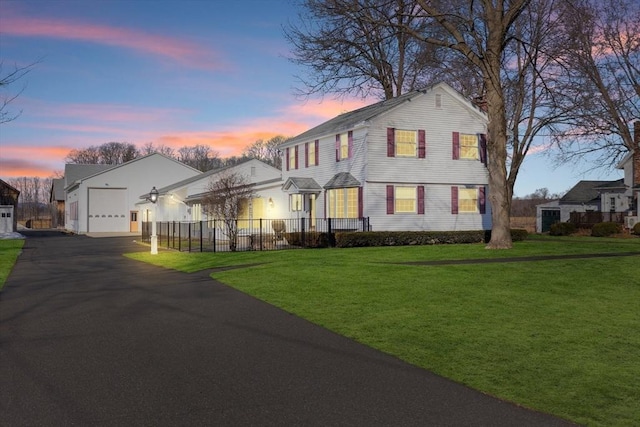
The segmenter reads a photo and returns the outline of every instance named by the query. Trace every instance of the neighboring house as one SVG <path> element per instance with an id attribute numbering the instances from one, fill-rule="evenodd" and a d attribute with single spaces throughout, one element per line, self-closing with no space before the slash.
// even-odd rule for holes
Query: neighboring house
<path id="1" fill-rule="evenodd" d="M 65 212 L 65 178 L 56 178 L 52 180 L 52 184 L 50 192 L 50 197 L 49 201 L 52 206 L 52 227 L 54 228 L 59 227 L 64 228 L 65 220 L 64 222 Z"/>
<path id="2" fill-rule="evenodd" d="M 4 181 L 0 179 L 0 234 L 5 233 L 9 233 L 17 231 L 17 214 L 16 216 L 19 195 L 20 191 L 15 188 Z"/>
<path id="3" fill-rule="evenodd" d="M 265 163 L 255 159 L 251 159 L 236 165 L 212 170 L 192 176 L 180 181 L 171 183 L 165 186 L 156 186 L 158 191 L 157 212 L 157 220 L 162 222 L 169 221 L 200 221 L 208 219 L 203 201 L 211 183 L 224 174 L 236 174 L 245 178 L 247 182 L 253 185 L 254 197 L 243 204 L 239 220 L 273 219 L 282 218 L 285 213 L 285 203 L 286 199 L 281 189 L 282 182 L 281 171 Z M 143 212 L 143 221 L 151 220 L 154 207 L 148 199 L 150 187 L 138 195 L 142 201 L 138 201 L 136 208 Z"/>
<path id="4" fill-rule="evenodd" d="M 572 213 L 585 213 L 581 216 L 590 220 L 585 222 L 615 221 L 624 223 L 626 227 L 631 228 L 637 222 L 640 209 L 640 148 L 627 154 L 616 167 L 624 171 L 624 178 L 612 181 L 580 181 L 559 200 L 537 206 L 537 232 L 547 232 L 554 222 L 570 222 Z M 634 136 L 636 143 L 640 145 L 640 122 L 635 122 L 634 127 Z"/>
<path id="5" fill-rule="evenodd" d="M 201 174 L 198 170 L 158 153 L 154 153 L 119 165 L 68 165 L 65 169 L 65 229 L 80 234 L 91 232 L 141 232 L 141 220 L 138 210 L 139 195 L 150 190 L 153 186 L 161 187 Z"/>
<path id="6" fill-rule="evenodd" d="M 283 156 L 283 189 L 288 196 L 288 217 L 306 216 L 313 228 L 315 218 L 350 218 L 369 217 L 371 230 L 474 230 L 491 228 L 491 214 L 488 199 L 488 181 L 486 141 L 485 137 L 487 118 L 484 112 L 445 83 L 441 83 L 424 90 L 416 91 L 343 114 L 313 128 L 280 145 Z"/>

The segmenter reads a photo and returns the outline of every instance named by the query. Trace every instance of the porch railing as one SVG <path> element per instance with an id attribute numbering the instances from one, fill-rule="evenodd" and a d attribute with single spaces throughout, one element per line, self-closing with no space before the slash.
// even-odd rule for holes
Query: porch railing
<path id="1" fill-rule="evenodd" d="M 175 221 L 167 222 L 157 221 L 156 226 L 156 232 L 159 248 L 169 248 L 181 251 L 194 252 L 217 252 L 259 250 L 274 250 L 298 248 L 303 248 L 312 246 L 318 233 L 326 233 L 330 235 L 342 231 L 366 231 L 370 230 L 369 218 L 300 218 L 298 219 L 261 219 L 247 220 L 243 219 L 223 220 L 214 220 L 183 222 Z M 151 235 L 151 222 L 142 222 L 142 241 L 149 244 Z"/>

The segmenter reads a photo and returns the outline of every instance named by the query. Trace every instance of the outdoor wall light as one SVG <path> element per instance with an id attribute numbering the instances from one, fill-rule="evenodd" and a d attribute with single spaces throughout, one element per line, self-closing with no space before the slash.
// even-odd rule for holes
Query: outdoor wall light
<path id="1" fill-rule="evenodd" d="M 152 203 L 156 203 L 158 199 L 158 195 L 159 193 L 155 186 L 154 186 L 150 192 L 149 194 L 149 198 Z"/>
<path id="2" fill-rule="evenodd" d="M 272 208 L 273 208 L 273 200 L 270 196 L 269 198 L 269 207 Z"/>

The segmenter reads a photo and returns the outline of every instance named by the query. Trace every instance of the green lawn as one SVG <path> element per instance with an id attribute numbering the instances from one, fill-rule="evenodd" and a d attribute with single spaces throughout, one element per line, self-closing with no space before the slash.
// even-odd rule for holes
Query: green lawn
<path id="1" fill-rule="evenodd" d="M 188 254 L 164 251 L 153 257 L 146 253 L 128 253 L 129 257 L 184 271 L 243 264 L 262 263 L 256 266 L 213 273 L 216 279 L 334 331 L 489 394 L 584 424 L 598 426 L 637 425 L 640 415 L 640 256 L 434 266 L 393 264 L 397 262 L 482 258 L 519 257 L 536 255 L 610 253 L 640 251 L 640 239 L 550 238 L 537 237 L 517 244 L 510 251 L 486 251 L 483 245 L 454 245 L 384 248 L 301 250 L 262 252 Z"/>
<path id="2" fill-rule="evenodd" d="M 24 244 L 24 239 L 8 239 L 4 240 L 0 240 L 0 290 L 3 288 L 7 278 L 13 267 L 18 256 L 19 255 Z"/>

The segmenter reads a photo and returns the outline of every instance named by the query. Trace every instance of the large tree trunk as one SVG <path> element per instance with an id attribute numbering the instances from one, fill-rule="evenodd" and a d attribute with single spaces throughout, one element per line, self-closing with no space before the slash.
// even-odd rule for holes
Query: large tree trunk
<path id="1" fill-rule="evenodd" d="M 511 190 L 507 178 L 506 160 L 507 156 L 507 131 L 504 95 L 500 77 L 501 65 L 501 59 L 499 54 L 502 41 L 502 37 L 499 31 L 494 31 L 488 37 L 484 77 L 487 94 L 488 120 L 488 152 L 493 155 L 488 156 L 489 186 L 489 200 L 491 204 L 492 218 L 492 229 L 490 241 L 486 247 L 488 249 L 508 249 L 512 247 L 512 242 L 510 230 L 510 218 Z"/>

